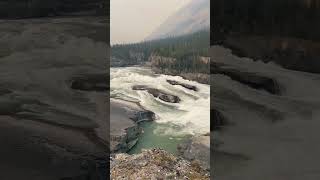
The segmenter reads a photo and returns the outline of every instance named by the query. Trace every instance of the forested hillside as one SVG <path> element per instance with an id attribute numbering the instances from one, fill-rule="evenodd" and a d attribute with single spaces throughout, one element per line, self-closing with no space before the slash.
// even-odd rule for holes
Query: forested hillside
<path id="1" fill-rule="evenodd" d="M 139 43 L 118 45 L 112 45 L 111 51 L 112 61 L 119 61 L 124 62 L 120 64 L 129 65 L 143 64 L 145 63 L 149 64 L 163 70 L 165 69 L 173 71 L 178 73 L 185 72 L 199 72 L 208 73 L 209 71 L 208 60 L 206 60 L 202 57 L 209 57 L 208 50 L 209 52 L 209 45 L 210 34 L 208 30 L 204 30 L 198 32 L 187 35 L 162 39 L 143 42 Z M 110 64 L 114 64 L 113 62 Z"/>
<path id="2" fill-rule="evenodd" d="M 147 36 L 146 40 L 151 40 L 169 37 L 170 36 L 177 36 L 184 35 L 199 31 L 205 29 L 210 30 L 210 0 L 194 0 L 189 2 L 186 6 L 182 8 L 167 18 L 168 19 L 157 28 L 148 36 Z"/>

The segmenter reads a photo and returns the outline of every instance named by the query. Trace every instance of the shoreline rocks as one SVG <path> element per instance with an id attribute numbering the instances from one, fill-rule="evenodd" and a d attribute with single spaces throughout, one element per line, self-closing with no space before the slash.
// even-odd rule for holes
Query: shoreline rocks
<path id="1" fill-rule="evenodd" d="M 110 153 L 117 153 L 121 152 L 124 153 L 129 151 L 138 141 L 139 137 L 142 132 L 142 129 L 139 124 L 145 121 L 153 121 L 155 117 L 154 113 L 150 111 L 147 111 L 143 109 L 138 105 L 134 103 L 126 102 L 119 100 L 111 99 L 110 104 L 110 110 L 111 114 L 110 121 L 110 127 L 112 127 L 110 133 Z"/>
<path id="2" fill-rule="evenodd" d="M 110 169 L 110 178 L 114 180 L 122 179 L 126 178 L 133 179 L 159 179 L 157 178 L 166 179 L 185 179 L 210 180 L 210 174 L 198 164 L 195 162 L 190 162 L 182 158 L 175 157 L 175 156 L 163 150 L 159 149 L 151 149 L 149 150 L 144 150 L 139 154 L 127 155 L 129 154 L 116 154 L 114 158 L 111 158 Z"/>

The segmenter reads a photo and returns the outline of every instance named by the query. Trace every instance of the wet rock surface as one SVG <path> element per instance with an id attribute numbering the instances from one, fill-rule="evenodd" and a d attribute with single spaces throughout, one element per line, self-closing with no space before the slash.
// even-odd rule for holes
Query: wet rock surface
<path id="1" fill-rule="evenodd" d="M 203 169 L 200 165 L 196 163 L 192 163 L 182 158 L 178 158 L 171 154 L 163 150 L 159 149 L 152 149 L 150 150 L 145 150 L 138 154 L 131 155 L 125 154 L 116 154 L 111 160 L 110 167 L 111 165 L 110 174 L 110 178 L 114 180 L 127 179 L 190 179 L 205 180 L 209 180 L 210 178 L 209 172 Z"/>
<path id="2" fill-rule="evenodd" d="M 132 89 L 135 90 L 146 91 L 150 94 L 154 96 L 156 98 L 158 98 L 163 101 L 171 103 L 179 103 L 181 101 L 179 97 L 174 95 L 172 95 L 157 89 L 148 87 L 149 86 L 139 85 L 135 85 L 137 86 L 133 86 Z"/>
<path id="3" fill-rule="evenodd" d="M 154 112 L 147 111 L 142 108 L 138 105 L 134 103 L 126 102 L 125 101 L 112 99 L 110 102 L 110 112 L 112 112 L 110 118 L 110 127 L 112 127 L 110 133 L 110 153 L 124 153 L 130 150 L 137 142 L 142 132 L 142 128 L 140 127 L 140 123 L 146 121 L 153 121 L 155 117 Z"/>
<path id="4" fill-rule="evenodd" d="M 168 83 L 172 85 L 179 85 L 187 89 L 195 91 L 198 91 L 197 87 L 195 86 L 184 83 L 179 82 L 177 81 L 171 80 L 167 80 Z"/>

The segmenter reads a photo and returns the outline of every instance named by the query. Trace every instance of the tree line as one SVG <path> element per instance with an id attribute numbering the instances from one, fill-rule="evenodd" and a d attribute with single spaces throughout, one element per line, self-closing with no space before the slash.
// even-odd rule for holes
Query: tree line
<path id="1" fill-rule="evenodd" d="M 193 72 L 198 71 L 205 72 L 209 72 L 209 65 L 200 60 L 199 57 L 209 57 L 210 37 L 210 30 L 203 30 L 191 34 L 175 37 L 170 37 L 162 39 L 155 40 L 129 44 L 119 44 L 111 46 L 111 56 L 116 58 L 134 62 L 136 61 L 136 57 L 132 57 L 132 52 L 141 53 L 143 54 L 142 61 L 146 63 L 151 55 L 155 56 L 173 58 L 176 60 L 170 63 L 163 61 L 160 63 L 158 65 L 160 69 L 169 69 L 180 72 Z"/>

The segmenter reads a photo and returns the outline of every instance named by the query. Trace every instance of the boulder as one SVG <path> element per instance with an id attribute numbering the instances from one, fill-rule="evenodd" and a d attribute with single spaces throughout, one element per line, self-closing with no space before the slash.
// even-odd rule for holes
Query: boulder
<path id="1" fill-rule="evenodd" d="M 140 85 L 136 85 L 131 88 L 134 90 L 141 90 L 146 91 L 150 94 L 157 98 L 158 98 L 163 101 L 171 103 L 179 103 L 181 100 L 178 96 L 172 95 L 160 90 L 153 88 L 147 87 L 149 86 Z"/>
<path id="2" fill-rule="evenodd" d="M 171 80 L 167 80 L 168 83 L 172 85 L 179 85 L 187 89 L 195 91 L 198 91 L 197 87 L 195 86 L 184 83 L 179 82 L 177 81 Z"/>

